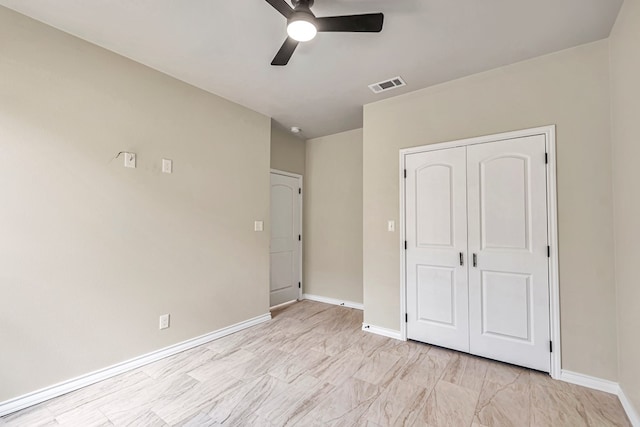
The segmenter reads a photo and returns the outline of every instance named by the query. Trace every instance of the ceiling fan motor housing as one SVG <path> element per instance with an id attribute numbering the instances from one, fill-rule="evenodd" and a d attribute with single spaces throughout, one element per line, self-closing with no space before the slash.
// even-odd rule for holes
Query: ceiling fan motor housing
<path id="1" fill-rule="evenodd" d="M 296 9 L 300 6 L 308 8 L 307 9 L 312 7 L 314 3 L 314 0 L 291 0 L 293 5 L 294 9 Z"/>
<path id="2" fill-rule="evenodd" d="M 315 19 L 315 15 L 311 12 L 310 8 L 314 2 L 313 0 L 292 0 L 292 4 L 294 5 L 294 11 L 288 19 L 288 23 L 301 20 L 307 21 L 313 24 Z"/>

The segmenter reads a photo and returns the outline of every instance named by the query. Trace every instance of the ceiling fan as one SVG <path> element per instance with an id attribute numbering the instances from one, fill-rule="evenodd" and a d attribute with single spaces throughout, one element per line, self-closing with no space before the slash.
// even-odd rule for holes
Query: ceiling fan
<path id="1" fill-rule="evenodd" d="M 274 66 L 283 66 L 287 64 L 299 43 L 312 40 L 318 32 L 381 32 L 384 18 L 383 13 L 375 13 L 355 15 L 323 17 L 317 19 L 310 9 L 314 5 L 314 0 L 292 0 L 293 8 L 289 6 L 285 0 L 265 0 L 287 19 L 287 38 L 271 63 Z"/>

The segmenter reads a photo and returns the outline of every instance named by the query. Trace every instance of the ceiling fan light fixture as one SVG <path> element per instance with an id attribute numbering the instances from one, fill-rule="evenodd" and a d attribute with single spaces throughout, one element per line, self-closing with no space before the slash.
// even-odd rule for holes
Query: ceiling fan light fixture
<path id="1" fill-rule="evenodd" d="M 311 10 L 315 0 L 290 0 L 291 6 L 287 0 L 266 0 L 274 9 L 287 19 L 287 37 L 271 62 L 271 66 L 283 66 L 287 65 L 299 43 L 312 40 L 318 32 L 374 33 L 382 32 L 384 13 L 371 13 L 351 15 L 316 17 Z"/>
<path id="2" fill-rule="evenodd" d="M 311 40 L 315 37 L 317 33 L 317 29 L 312 20 L 304 14 L 300 14 L 290 20 L 287 26 L 287 30 L 288 36 L 297 41 L 302 42 L 306 42 Z"/>

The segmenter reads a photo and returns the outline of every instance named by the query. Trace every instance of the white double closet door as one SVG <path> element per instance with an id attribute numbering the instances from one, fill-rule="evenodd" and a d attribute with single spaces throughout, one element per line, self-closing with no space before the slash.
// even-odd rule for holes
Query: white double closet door
<path id="1" fill-rule="evenodd" d="M 405 211 L 406 223 L 407 337 L 411 339 L 458 350 L 543 371 L 550 372 L 549 325 L 549 297 L 545 137 L 540 135 L 406 155 Z"/>

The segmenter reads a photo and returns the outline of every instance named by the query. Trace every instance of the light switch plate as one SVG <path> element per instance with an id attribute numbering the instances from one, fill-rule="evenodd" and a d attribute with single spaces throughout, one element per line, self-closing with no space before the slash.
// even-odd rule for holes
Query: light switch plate
<path id="1" fill-rule="evenodd" d="M 390 220 L 388 222 L 388 231 L 391 232 L 395 231 L 395 222 L 396 221 Z"/>
<path id="2" fill-rule="evenodd" d="M 124 166 L 128 168 L 136 168 L 136 154 L 134 153 L 125 152 L 124 155 Z"/>
<path id="3" fill-rule="evenodd" d="M 259 232 L 263 231 L 263 221 L 255 221 L 254 224 L 254 231 Z"/>
<path id="4" fill-rule="evenodd" d="M 168 159 L 162 159 L 162 172 L 165 173 L 171 174 L 172 172 L 172 160 Z"/>

